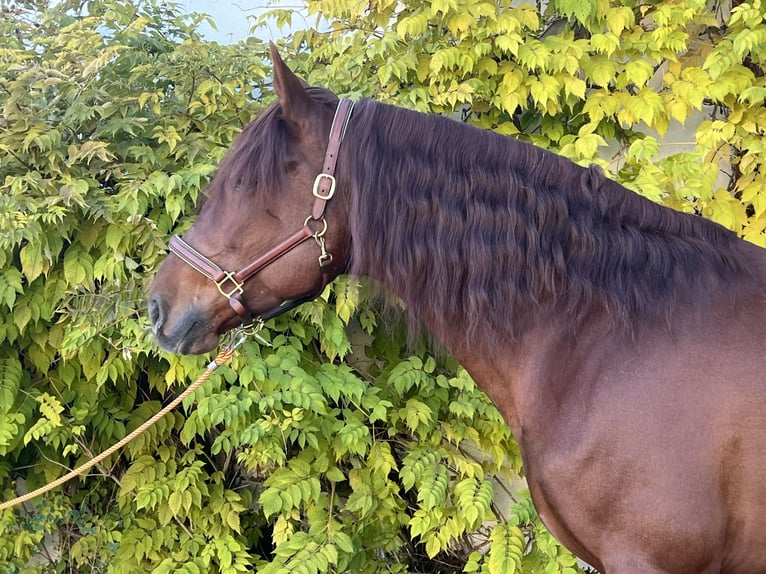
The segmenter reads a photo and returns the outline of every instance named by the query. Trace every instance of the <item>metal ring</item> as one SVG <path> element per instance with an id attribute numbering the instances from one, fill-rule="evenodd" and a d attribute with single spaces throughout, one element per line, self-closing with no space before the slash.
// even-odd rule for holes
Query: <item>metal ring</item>
<path id="1" fill-rule="evenodd" d="M 313 235 L 314 238 L 320 238 L 324 236 L 328 228 L 328 224 L 325 216 L 318 220 L 312 216 L 308 216 L 304 222 L 304 226 L 308 226 L 310 229 L 309 222 L 312 221 L 321 221 L 323 226 L 321 230 L 315 231 Z"/>

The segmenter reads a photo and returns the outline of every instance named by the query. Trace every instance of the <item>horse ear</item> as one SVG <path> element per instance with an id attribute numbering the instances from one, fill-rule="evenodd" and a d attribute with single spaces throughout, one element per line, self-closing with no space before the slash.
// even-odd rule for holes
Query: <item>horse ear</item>
<path id="1" fill-rule="evenodd" d="M 274 75 L 273 81 L 274 89 L 282 108 L 285 118 L 296 123 L 301 124 L 301 118 L 306 116 L 312 103 L 311 99 L 306 91 L 308 84 L 292 72 L 283 61 L 275 45 L 270 42 L 269 46 Z"/>

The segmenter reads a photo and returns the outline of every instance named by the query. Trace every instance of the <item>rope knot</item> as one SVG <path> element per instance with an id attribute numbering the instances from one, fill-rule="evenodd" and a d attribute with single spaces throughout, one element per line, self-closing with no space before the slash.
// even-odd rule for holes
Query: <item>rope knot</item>
<path id="1" fill-rule="evenodd" d="M 222 365 L 229 361 L 233 356 L 234 352 L 234 348 L 227 348 L 220 351 L 214 360 L 214 363 L 218 366 Z"/>

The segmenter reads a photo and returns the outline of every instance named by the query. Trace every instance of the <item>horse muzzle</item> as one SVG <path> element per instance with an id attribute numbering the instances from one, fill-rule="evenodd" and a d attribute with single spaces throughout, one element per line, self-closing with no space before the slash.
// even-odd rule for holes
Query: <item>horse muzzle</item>
<path id="1" fill-rule="evenodd" d="M 177 319 L 170 320 L 170 307 L 162 296 L 154 294 L 150 296 L 148 303 L 148 313 L 155 339 L 161 348 L 170 352 L 181 354 L 203 354 L 216 348 L 218 344 L 222 333 L 237 326 L 240 322 L 239 318 L 235 316 L 219 326 L 215 326 L 215 321 L 203 310 L 197 307 L 191 307 L 183 311 Z"/>

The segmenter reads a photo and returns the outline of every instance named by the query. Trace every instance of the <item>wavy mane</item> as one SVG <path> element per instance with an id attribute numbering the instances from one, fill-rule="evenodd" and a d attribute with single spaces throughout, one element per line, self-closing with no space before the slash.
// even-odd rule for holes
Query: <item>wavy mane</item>
<path id="1" fill-rule="evenodd" d="M 731 283 L 749 273 L 747 261 L 736 235 L 712 221 L 659 206 L 606 178 L 598 167 L 585 168 L 535 146 L 442 117 L 422 114 L 363 99 L 356 106 L 346 141 L 352 173 L 351 272 L 378 280 L 403 299 L 413 317 L 429 311 L 438 328 L 466 328 L 466 340 L 496 344 L 501 337 L 514 339 L 547 309 L 574 329 L 589 311 L 608 310 L 621 324 L 632 326 L 646 320 L 668 317 L 678 299 L 695 300 L 695 295 L 718 284 Z"/>

